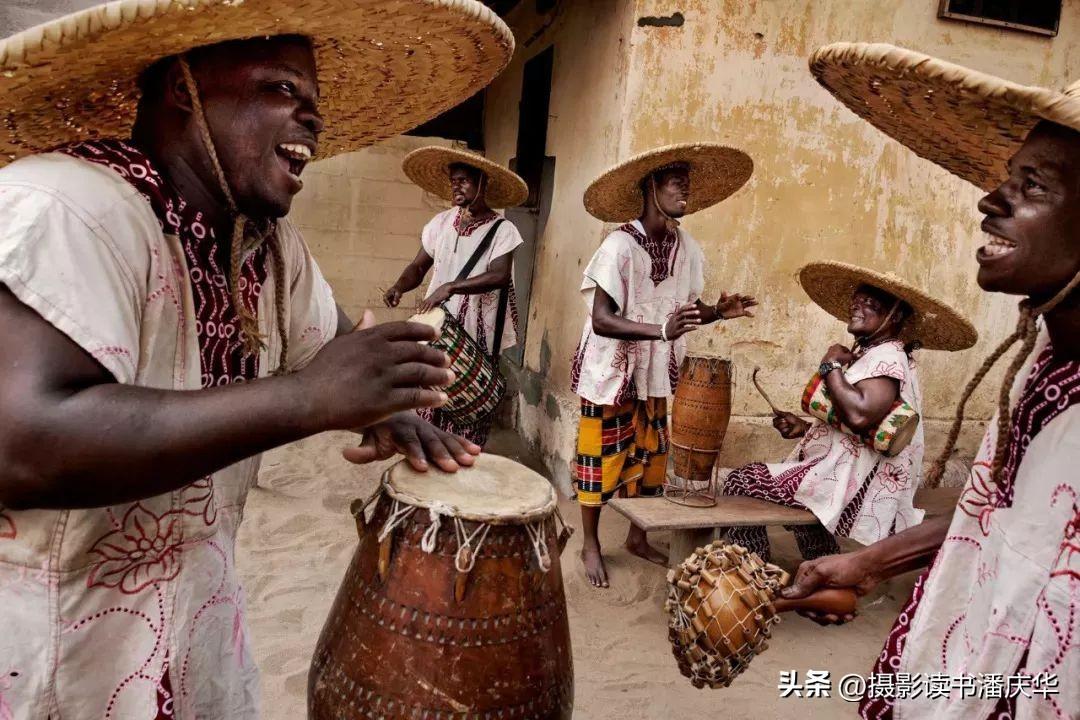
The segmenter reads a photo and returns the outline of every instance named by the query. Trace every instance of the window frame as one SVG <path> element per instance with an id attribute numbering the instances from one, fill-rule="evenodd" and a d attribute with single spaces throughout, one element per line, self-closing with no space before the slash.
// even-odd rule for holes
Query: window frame
<path id="1" fill-rule="evenodd" d="M 1063 2 L 1059 2 L 1058 18 L 1053 29 L 994 19 L 951 11 L 949 7 L 952 0 L 939 0 L 938 18 L 971 23 L 1020 31 L 1050 37 L 1056 37 L 1059 31 Z"/>

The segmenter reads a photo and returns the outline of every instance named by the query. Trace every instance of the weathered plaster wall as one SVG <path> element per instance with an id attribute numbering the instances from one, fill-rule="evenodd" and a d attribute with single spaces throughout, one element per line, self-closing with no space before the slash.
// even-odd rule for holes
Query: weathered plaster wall
<path id="1" fill-rule="evenodd" d="M 304 171 L 304 190 L 295 198 L 290 218 L 301 230 L 332 287 L 339 303 L 351 318 L 358 320 L 366 307 L 372 309 L 380 321 L 407 319 L 415 310 L 427 283 L 403 298 L 397 309 L 389 310 L 383 304 L 381 297 L 420 248 L 420 230 L 438 212 L 448 207 L 447 203 L 412 184 L 400 169 L 403 157 L 413 149 L 431 144 L 452 145 L 448 140 L 399 136 L 359 152 L 347 154 L 314 163 Z"/>
<path id="2" fill-rule="evenodd" d="M 1065 1 L 1059 37 L 1050 38 L 936 19 L 937 0 L 885 4 L 846 0 L 791 2 L 638 0 L 637 16 L 664 16 L 680 11 L 686 20 L 681 27 L 633 27 L 627 104 L 636 109 L 625 130 L 623 152 L 633 153 L 663 142 L 714 139 L 744 148 L 755 160 L 755 174 L 748 186 L 724 204 L 685 221 L 705 249 L 711 290 L 737 289 L 757 295 L 764 302 L 756 320 L 717 326 L 692 335 L 691 349 L 731 357 L 737 369 L 736 417 L 723 461 L 742 462 L 776 445 L 764 401 L 752 390 L 748 373 L 759 364 L 776 400 L 794 407 L 801 387 L 829 343 L 846 339 L 842 325 L 808 302 L 792 276 L 802 264 L 814 259 L 838 259 L 895 271 L 957 305 L 979 328 L 982 338 L 976 348 L 958 355 L 925 351 L 918 354 L 932 449 L 941 437 L 941 421 L 950 418 L 962 387 L 988 352 L 1014 327 L 1015 299 L 983 296 L 975 283 L 974 251 L 981 243 L 976 205 L 981 193 L 880 134 L 833 99 L 808 73 L 806 59 L 815 47 L 838 40 L 889 41 L 1021 82 L 1061 86 L 1080 75 L 1080 58 L 1072 41 L 1080 27 L 1080 2 Z M 992 375 L 970 405 L 970 418 L 989 418 L 999 375 Z M 964 435 L 970 452 L 983 423 L 973 422 Z"/>
<path id="3" fill-rule="evenodd" d="M 576 435 L 577 400 L 568 392 L 570 360 L 581 330 L 581 303 L 578 292 L 582 269 L 603 237 L 603 227 L 586 213 L 580 201 L 585 182 L 616 161 L 623 130 L 628 55 L 626 44 L 633 21 L 632 5 L 622 0 L 591 0 L 587 2 L 563 1 L 551 15 L 535 16 L 532 3 L 522 3 L 509 19 L 519 43 L 511 66 L 487 89 L 486 134 L 487 156 L 505 165 L 516 152 L 518 106 L 524 62 L 554 42 L 554 62 L 546 153 L 555 157 L 555 175 L 551 214 L 538 243 L 518 415 L 522 436 L 544 455 L 559 487 L 569 491 L 568 457 Z"/>
<path id="4" fill-rule="evenodd" d="M 1080 0 L 1065 1 L 1059 37 L 1049 38 L 936 19 L 937 0 L 884 4 L 850 0 L 767 2 L 757 0 L 616 0 L 581 3 L 563 13 L 558 31 L 549 153 L 557 156 L 555 205 L 537 264 L 527 362 L 544 379 L 543 390 L 525 398 L 519 419 L 527 437 L 536 437 L 558 471 L 572 455 L 575 414 L 569 387 L 569 364 L 585 313 L 576 293 L 581 269 L 605 230 L 581 208 L 581 194 L 588 182 L 610 162 L 657 145 L 701 139 L 727 142 L 747 150 L 755 159 L 755 175 L 746 187 L 722 205 L 686 219 L 685 226 L 706 248 L 709 301 L 723 289 L 755 293 L 762 302 L 757 319 L 718 325 L 692 335 L 691 350 L 732 358 L 738 371 L 733 420 L 722 463 L 779 457 L 787 446 L 768 425 L 768 409 L 749 383 L 749 373 L 758 364 L 773 399 L 796 410 L 801 387 L 830 343 L 849 340 L 842 325 L 809 303 L 793 278 L 799 266 L 813 259 L 839 259 L 896 271 L 958 305 L 978 327 L 983 337 L 976 349 L 957 355 L 921 351 L 919 359 L 932 452 L 966 380 L 992 347 L 1013 327 L 1015 301 L 981 295 L 974 281 L 974 250 L 979 244 L 976 190 L 910 153 L 856 118 L 814 82 L 807 69 L 807 56 L 817 46 L 837 40 L 890 41 L 1023 82 L 1061 86 L 1080 75 L 1080 56 L 1073 41 L 1080 26 Z M 492 89 L 501 100 L 488 106 L 490 148 L 512 154 L 520 58 Z M 968 453 L 992 410 L 993 375 L 972 403 L 963 444 Z M 638 17 L 671 18 L 680 12 L 684 22 L 637 23 Z"/>

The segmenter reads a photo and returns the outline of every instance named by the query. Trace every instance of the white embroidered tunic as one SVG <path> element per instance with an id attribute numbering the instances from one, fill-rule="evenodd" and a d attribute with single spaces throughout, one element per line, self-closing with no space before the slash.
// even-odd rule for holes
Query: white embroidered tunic
<path id="1" fill-rule="evenodd" d="M 459 234 L 455 226 L 460 210 L 455 207 L 438 214 L 422 229 L 421 240 L 423 248 L 434 261 L 428 295 L 444 284 L 455 280 L 494 222 L 502 218 L 498 215 L 485 223 L 469 228 L 465 234 Z M 499 290 L 468 295 L 453 295 L 445 304 L 447 309 L 464 327 L 467 332 L 492 354 L 498 307 Z M 469 273 L 470 278 L 487 272 L 492 261 L 515 250 L 524 241 L 512 221 L 504 220 L 496 231 L 491 246 Z M 505 350 L 517 344 L 517 314 L 516 301 L 511 282 L 500 350 Z"/>
<path id="2" fill-rule="evenodd" d="M 895 457 L 886 457 L 858 439 L 816 419 L 785 462 L 766 464 L 772 476 L 786 475 L 798 484 L 793 498 L 813 512 L 829 531 L 868 544 L 920 523 L 925 513 L 913 507 L 914 494 L 921 480 L 924 449 L 924 431 L 921 421 L 909 445 Z M 885 377 L 898 380 L 901 399 L 922 415 L 922 395 L 916 372 L 900 341 L 890 341 L 871 347 L 842 372 L 851 385 L 870 378 Z"/>
<path id="3" fill-rule="evenodd" d="M 640 221 L 634 221 L 609 234 L 586 267 L 581 292 L 588 312 L 573 365 L 572 392 L 598 405 L 618 404 L 631 399 L 666 398 L 671 396 L 677 383 L 679 365 L 686 354 L 686 334 L 673 341 L 628 341 L 598 336 L 592 330 L 592 312 L 595 290 L 598 286 L 614 300 L 618 316 L 640 323 L 663 324 L 680 307 L 699 299 L 704 289 L 704 258 L 701 248 L 688 232 L 679 228 L 670 249 L 662 247 L 655 260 L 646 246 L 649 242 Z M 657 264 L 666 265 L 666 272 L 654 273 Z"/>
<path id="4" fill-rule="evenodd" d="M 994 694 L 962 699 L 956 687 L 947 698 L 920 696 L 897 700 L 894 717 L 945 720 L 977 720 L 998 715 L 1000 709 L 1019 719 L 1080 718 L 1080 407 L 1080 362 L 1054 363 L 1045 329 L 1012 387 L 1012 436 L 1000 485 L 990 479 L 997 434 L 996 418 L 991 421 L 952 520 L 948 535 L 928 575 L 919 580 L 912 601 L 898 620 L 882 658 L 894 672 L 976 676 L 982 685 L 995 675 L 1057 676 L 1056 692 L 1040 692 L 1031 685 L 1014 689 L 1013 700 L 994 700 Z"/>
<path id="5" fill-rule="evenodd" d="M 247 491 L 260 463 L 255 456 L 173 492 L 111 507 L 69 511 L 0 509 L 0 712 L 0 716 L 29 720 L 153 720 L 161 710 L 183 720 L 210 719 L 253 720 L 259 716 L 257 671 L 248 646 L 243 595 L 234 564 L 235 542 Z M 145 177 L 149 167 L 137 161 L 114 169 L 57 153 L 27 157 L 0 170 L 0 283 L 96 359 L 121 383 L 174 390 L 198 390 L 202 387 L 200 351 L 188 265 L 178 236 L 164 233 L 150 204 L 119 172 Z M 335 333 L 337 314 L 332 294 L 299 234 L 284 220 L 278 225 L 290 287 L 287 311 L 291 366 L 302 368 Z M 260 375 L 274 368 L 280 347 L 274 327 L 273 279 L 258 297 L 258 318 L 270 344 L 259 360 Z"/>

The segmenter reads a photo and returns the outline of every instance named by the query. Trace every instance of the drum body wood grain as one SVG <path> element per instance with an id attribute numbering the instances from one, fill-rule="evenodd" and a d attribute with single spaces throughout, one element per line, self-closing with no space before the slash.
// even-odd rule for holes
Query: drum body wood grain
<path id="1" fill-rule="evenodd" d="M 554 518 L 538 526 L 551 563 L 546 571 L 540 567 L 534 538 L 523 524 L 489 524 L 470 573 L 461 573 L 460 527 L 444 518 L 436 533 L 430 533 L 432 520 L 427 509 L 417 509 L 382 541 L 377 538 L 396 508 L 390 497 L 382 495 L 365 529 L 316 648 L 309 678 L 309 719 L 314 720 L 357 720 L 361 718 L 485 720 L 501 718 L 568 720 L 572 717 L 573 677 L 570 639 Z M 481 524 L 464 522 L 465 534 L 475 532 Z"/>
<path id="2" fill-rule="evenodd" d="M 674 473 L 677 477 L 697 482 L 708 482 L 711 478 L 715 461 L 722 447 L 730 419 L 732 396 L 732 366 L 730 361 L 717 358 L 688 356 L 683 361 L 672 407 L 671 450 Z"/>

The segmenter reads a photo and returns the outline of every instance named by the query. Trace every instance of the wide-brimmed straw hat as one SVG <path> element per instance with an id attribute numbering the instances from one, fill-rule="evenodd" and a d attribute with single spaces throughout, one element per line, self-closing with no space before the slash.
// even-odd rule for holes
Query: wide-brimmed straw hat
<path id="1" fill-rule="evenodd" d="M 690 193 L 686 214 L 694 213 L 721 202 L 745 184 L 753 173 L 753 162 L 749 155 L 738 149 L 714 143 L 692 143 L 666 146 L 637 155 L 609 169 L 591 183 L 584 193 L 584 204 L 590 215 L 607 222 L 623 222 L 641 217 L 644 210 L 641 182 L 644 178 L 662 168 L 677 164 L 685 164 L 689 167 L 690 181 Z"/>
<path id="2" fill-rule="evenodd" d="M 320 110 L 326 122 L 321 138 L 319 157 L 355 150 L 409 129 L 452 107 L 484 87 L 509 62 L 514 46 L 513 34 L 494 12 L 475 0 L 117 0 L 53 20 L 0 41 L 0 166 L 16 157 L 91 138 L 127 138 L 134 119 L 138 97 L 137 78 L 152 62 L 199 47 L 232 40 L 281 35 L 305 35 L 314 46 L 320 86 Z"/>
<path id="3" fill-rule="evenodd" d="M 846 323 L 850 318 L 850 305 L 854 291 L 861 285 L 868 285 L 884 291 L 908 304 L 913 310 L 913 316 L 904 321 L 899 337 L 906 343 L 915 342 L 927 349 L 954 351 L 966 349 L 974 345 L 978 338 L 977 332 L 971 323 L 950 306 L 930 296 L 912 284 L 890 273 L 884 273 L 851 264 L 833 261 L 807 263 L 799 272 L 799 282 L 810 298 L 827 312 Z"/>
<path id="4" fill-rule="evenodd" d="M 528 196 L 528 186 L 522 178 L 508 169 L 478 154 L 458 149 L 436 146 L 427 146 L 410 152 L 403 160 L 402 168 L 410 180 L 428 192 L 448 201 L 452 199 L 449 177 L 450 165 L 463 164 L 480 170 L 486 177 L 484 184 L 485 201 L 490 208 L 503 208 L 519 206 Z"/>
<path id="5" fill-rule="evenodd" d="M 858 115 L 921 156 L 989 192 L 1006 178 L 1006 162 L 1015 154 L 1034 125 L 1043 119 L 1080 131 L 1080 82 L 1063 91 L 1022 85 L 889 44 L 837 43 L 818 48 L 810 57 L 810 68 L 817 81 Z"/>

